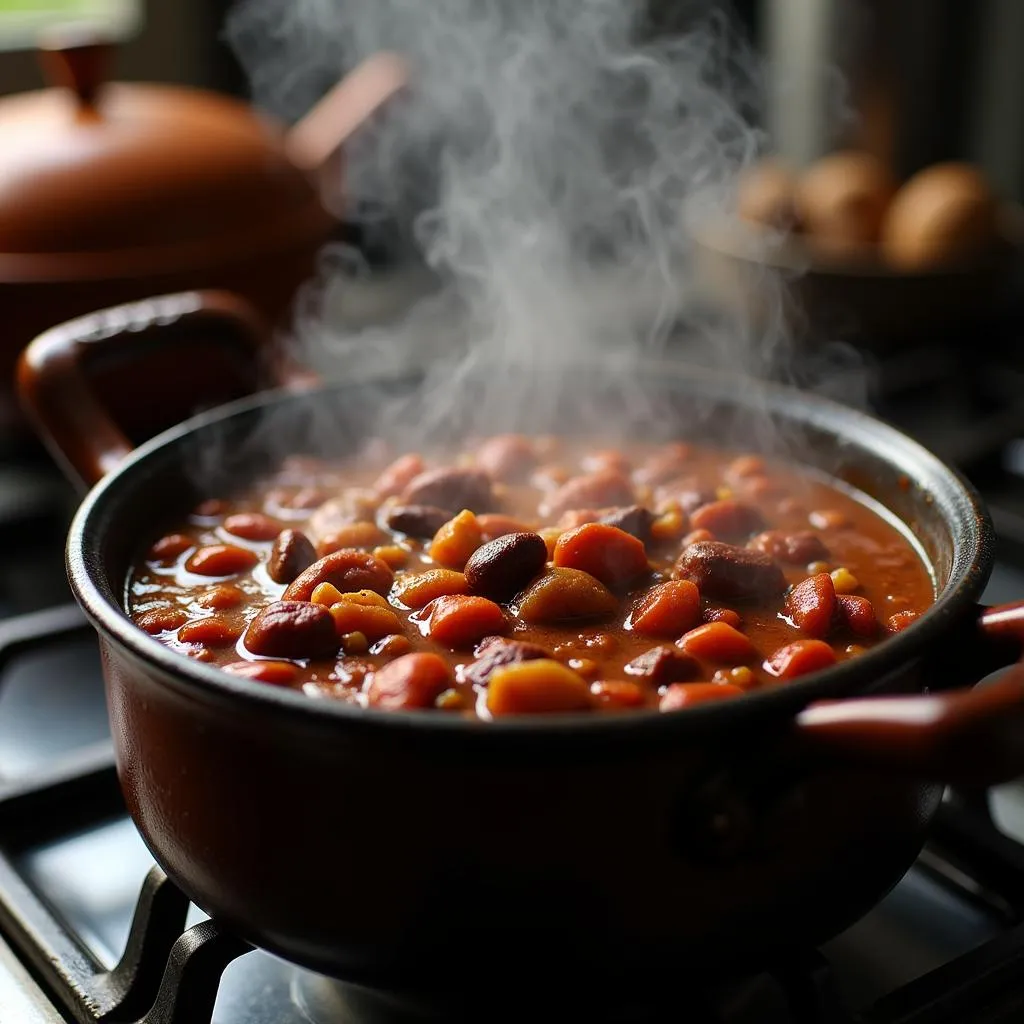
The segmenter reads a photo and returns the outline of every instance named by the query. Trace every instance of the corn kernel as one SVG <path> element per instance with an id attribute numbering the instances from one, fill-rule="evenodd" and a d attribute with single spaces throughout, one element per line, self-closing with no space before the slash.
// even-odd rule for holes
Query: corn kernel
<path id="1" fill-rule="evenodd" d="M 384 562 L 392 568 L 400 568 L 405 566 L 408 560 L 409 552 L 398 545 L 389 545 L 375 548 L 372 552 L 373 556 Z"/>
<path id="2" fill-rule="evenodd" d="M 836 593 L 841 594 L 850 594 L 856 591 L 860 586 L 859 582 L 853 574 L 845 567 L 839 567 L 830 573 Z"/>
<path id="3" fill-rule="evenodd" d="M 396 657 L 408 653 L 412 650 L 412 644 L 405 636 L 398 634 L 391 634 L 382 638 L 372 645 L 370 654 L 386 655 L 390 657 Z"/>
<path id="4" fill-rule="evenodd" d="M 369 645 L 367 637 L 361 632 L 356 631 L 342 635 L 341 640 L 341 644 L 343 651 L 347 654 L 361 654 L 367 652 Z"/>
<path id="5" fill-rule="evenodd" d="M 464 697 L 457 690 L 449 689 L 441 693 L 435 700 L 435 707 L 441 710 L 460 710 L 466 708 L 466 703 Z"/>
<path id="6" fill-rule="evenodd" d="M 338 600 L 345 601 L 360 605 L 387 608 L 391 607 L 385 598 L 373 591 L 365 589 L 355 592 L 350 592 L 339 595 Z"/>
<path id="7" fill-rule="evenodd" d="M 807 570 L 810 575 L 817 575 L 823 573 L 830 572 L 829 563 L 822 561 L 815 561 L 808 564 Z"/>
<path id="8" fill-rule="evenodd" d="M 544 541 L 548 552 L 548 559 L 553 558 L 554 550 L 555 546 L 563 531 L 558 528 L 551 527 L 540 530 L 539 534 Z"/>
<path id="9" fill-rule="evenodd" d="M 325 582 L 316 586 L 312 592 L 310 599 L 312 603 L 328 607 L 342 600 L 342 594 L 333 584 Z"/>
<path id="10" fill-rule="evenodd" d="M 723 485 L 716 488 L 715 494 L 719 500 L 726 500 L 732 498 L 734 493 L 732 488 Z"/>
<path id="11" fill-rule="evenodd" d="M 754 684 L 755 678 L 751 669 L 746 666 L 739 666 L 730 669 L 728 674 L 729 678 L 728 681 L 737 686 L 743 688 L 748 688 Z"/>
<path id="12" fill-rule="evenodd" d="M 656 541 L 667 541 L 675 539 L 681 536 L 686 526 L 686 522 L 681 509 L 675 508 L 658 517 L 651 525 L 651 538 Z"/>

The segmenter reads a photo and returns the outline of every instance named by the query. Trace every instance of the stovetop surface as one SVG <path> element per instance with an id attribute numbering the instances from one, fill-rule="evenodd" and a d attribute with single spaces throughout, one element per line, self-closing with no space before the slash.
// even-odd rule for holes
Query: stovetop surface
<path id="1" fill-rule="evenodd" d="M 125 951 L 136 908 L 154 863 L 122 807 L 111 763 L 101 672 L 95 640 L 72 602 L 63 571 L 63 538 L 77 499 L 40 452 L 29 445 L 0 457 L 0 902 L 23 889 L 29 903 L 65 937 L 72 959 L 77 948 L 97 973 L 115 968 Z M 975 984 L 965 1005 L 956 1004 L 957 977 L 947 965 L 973 950 L 977 959 L 956 962 L 967 981 L 1024 963 L 1024 846 L 1004 847 L 979 804 L 965 810 L 952 804 L 924 856 L 885 900 L 848 931 L 812 954 L 808 975 L 823 974 L 836 989 L 833 1000 L 776 1015 L 760 984 L 740 985 L 699 1016 L 672 1017 L 692 1022 L 822 1022 L 991 1024 L 1024 1018 L 1024 982 L 983 1000 Z M 855 370 L 875 409 L 970 476 L 989 504 L 1000 535 L 997 562 L 984 601 L 996 604 L 1024 597 L 1024 355 L 1006 331 L 989 335 L 984 365 L 970 344 L 930 344 L 858 362 Z M 362 1006 L 353 1007 L 333 986 L 258 950 L 230 960 L 217 989 L 214 1024 L 324 1024 L 370 1018 Z M 0 912 L 0 1020 L 45 1024 L 87 1018 L 69 1008 L 45 968 L 32 963 Z M 1003 832 L 1024 845 L 1024 788 L 1015 784 L 991 791 L 986 801 Z M 36 786 L 47 797 L 36 814 L 20 793 Z M 184 1024 L 185 1018 L 150 1016 L 146 1024 Z M 203 923 L 203 914 L 191 907 L 187 924 Z M 42 640 L 24 647 L 17 639 L 28 633 Z M 1020 887 L 1008 882 L 1013 870 L 1020 866 Z M 946 970 L 940 985 L 929 972 Z M 992 961 L 998 943 L 1007 950 Z"/>

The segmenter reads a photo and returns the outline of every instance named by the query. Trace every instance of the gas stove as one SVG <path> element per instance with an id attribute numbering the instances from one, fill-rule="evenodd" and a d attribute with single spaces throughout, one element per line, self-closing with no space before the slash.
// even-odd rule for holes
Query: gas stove
<path id="1" fill-rule="evenodd" d="M 125 810 L 116 781 L 96 641 L 70 596 L 63 572 L 63 537 L 77 499 L 39 450 L 23 445 L 0 454 L 0 710 L 0 1023 L 55 1024 L 62 1021 L 161 1024 L 353 1024 L 410 1020 L 404 1009 L 377 996 L 304 971 L 248 945 L 205 917 L 157 868 Z M 985 792 L 949 792 L 921 858 L 888 896 L 850 929 L 822 947 L 702 992 L 681 976 L 679 1003 L 641 1018 L 662 1024 L 993 1024 L 1024 1019 L 1024 787 L 1014 784 Z M 955 338 L 873 354 L 855 365 L 875 411 L 961 469 L 978 486 L 990 506 L 999 532 L 998 563 L 984 599 L 991 604 L 1024 598 L 1024 361 L 1016 351 L 1022 317 L 1001 320 L 985 333 L 984 360 L 975 344 Z M 499 1020 L 499 993 L 494 1006 L 482 1006 L 473 1019 L 481 1024 Z M 381 311 L 369 295 L 361 313 Z M 538 1006 L 534 1020 L 552 1019 Z"/>

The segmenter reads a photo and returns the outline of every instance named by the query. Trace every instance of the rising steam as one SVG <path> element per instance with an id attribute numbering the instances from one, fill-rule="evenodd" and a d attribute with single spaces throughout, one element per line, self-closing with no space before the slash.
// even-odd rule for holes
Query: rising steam
<path id="1" fill-rule="evenodd" d="M 350 375 L 355 367 L 383 372 L 417 360 L 433 367 L 413 415 L 418 429 L 486 430 L 492 421 L 516 421 L 525 428 L 566 407 L 607 427 L 606 416 L 576 393 L 574 376 L 558 367 L 601 354 L 621 361 L 622 403 L 635 411 L 643 396 L 631 393 L 629 368 L 639 355 L 657 355 L 688 296 L 692 251 L 682 218 L 688 204 L 723 210 L 735 175 L 756 157 L 763 139 L 755 127 L 759 81 L 755 61 L 717 4 L 677 4 L 673 33 L 648 33 L 647 4 L 629 0 L 245 0 L 229 20 L 228 37 L 248 73 L 257 104 L 283 117 L 296 118 L 361 58 L 384 49 L 406 56 L 413 72 L 409 90 L 350 142 L 343 183 L 347 217 L 358 216 L 370 233 L 383 222 L 413 225 L 408 240 L 444 286 L 442 293 L 418 304 L 403 323 L 372 331 L 340 332 L 325 314 L 325 296 L 359 264 L 347 250 L 325 252 L 323 281 L 303 298 L 295 328 L 306 359 Z M 780 303 L 763 326 L 733 321 L 715 328 L 713 351 L 721 362 L 756 373 L 775 359 L 784 337 Z M 527 369 L 514 379 L 493 369 L 511 361 Z M 698 333 L 706 340 L 713 330 L 706 320 Z"/>

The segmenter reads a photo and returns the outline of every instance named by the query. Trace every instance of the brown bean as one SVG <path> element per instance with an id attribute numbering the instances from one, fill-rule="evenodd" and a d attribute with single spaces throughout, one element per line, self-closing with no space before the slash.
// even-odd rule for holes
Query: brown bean
<path id="1" fill-rule="evenodd" d="M 476 549 L 466 563 L 464 571 L 470 593 L 480 594 L 499 601 L 510 599 L 542 571 L 547 559 L 547 548 L 544 541 L 538 534 L 529 531 L 502 535 Z"/>
<path id="2" fill-rule="evenodd" d="M 782 593 L 786 588 L 786 580 L 779 566 L 765 554 L 716 541 L 702 541 L 688 546 L 682 553 L 675 566 L 676 577 L 690 580 L 696 584 L 704 597 L 728 601 L 757 599 Z"/>
<path id="3" fill-rule="evenodd" d="M 391 530 L 413 538 L 426 539 L 432 538 L 437 532 L 451 517 L 450 512 L 437 507 L 421 505 L 403 505 L 390 508 L 384 517 L 385 525 Z"/>
<path id="4" fill-rule="evenodd" d="M 184 643 L 195 643 L 210 647 L 223 647 L 233 645 L 238 639 L 242 632 L 242 624 L 229 622 L 217 616 L 211 616 L 190 622 L 182 626 L 178 632 L 178 640 Z"/>
<path id="5" fill-rule="evenodd" d="M 305 569 L 287 588 L 284 594 L 285 601 L 309 601 L 314 589 L 322 583 L 330 583 L 343 593 L 366 589 L 385 596 L 390 589 L 394 579 L 394 572 L 386 563 L 366 552 L 353 549 L 342 549 L 318 560 Z"/>
<path id="6" fill-rule="evenodd" d="M 300 531 L 286 528 L 276 538 L 267 563 L 267 573 L 273 581 L 280 584 L 289 584 L 316 560 L 316 552 L 312 543 L 306 535 Z"/>
<path id="7" fill-rule="evenodd" d="M 477 466 L 496 480 L 507 482 L 517 482 L 525 478 L 537 463 L 537 456 L 535 444 L 531 439 L 519 434 L 508 434 L 492 437 L 483 442 L 477 450 L 475 460 Z"/>
<path id="8" fill-rule="evenodd" d="M 703 622 L 707 623 L 714 622 L 724 622 L 734 628 L 739 629 L 741 622 L 741 617 L 737 612 L 729 608 L 715 607 L 708 607 L 703 612 L 701 616 Z"/>
<path id="9" fill-rule="evenodd" d="M 790 591 L 786 598 L 784 611 L 796 627 L 812 638 L 823 638 L 829 634 L 836 611 L 836 592 L 831 576 L 827 573 L 820 573 L 803 580 Z"/>
<path id="10" fill-rule="evenodd" d="M 620 473 L 611 470 L 574 477 L 563 484 L 546 499 L 539 510 L 541 515 L 546 518 L 558 516 L 572 509 L 599 508 L 631 505 L 635 500 L 635 494 L 629 478 Z"/>
<path id="11" fill-rule="evenodd" d="M 186 569 L 194 574 L 216 577 L 225 577 L 239 574 L 253 568 L 259 560 L 257 554 L 251 550 L 233 545 L 219 544 L 200 548 L 186 561 Z"/>
<path id="12" fill-rule="evenodd" d="M 613 526 L 633 536 L 645 544 L 651 539 L 651 528 L 656 518 L 650 510 L 638 505 L 632 505 L 624 507 L 612 509 L 603 512 L 597 521 L 602 524 Z"/>
<path id="13" fill-rule="evenodd" d="M 205 608 L 220 610 L 227 610 L 238 606 L 246 598 L 243 590 L 233 584 L 221 584 L 206 591 L 196 599 L 196 603 Z"/>
<path id="14" fill-rule="evenodd" d="M 282 661 L 239 661 L 224 666 L 224 671 L 247 678 L 273 685 L 289 685 L 297 681 L 299 674 L 299 668 L 291 663 Z"/>
<path id="15" fill-rule="evenodd" d="M 339 642 L 332 616 L 326 608 L 303 601 L 286 600 L 268 605 L 250 623 L 243 639 L 244 647 L 255 655 L 288 659 L 323 658 L 333 657 L 338 652 Z"/>
<path id="16" fill-rule="evenodd" d="M 230 515 L 225 520 L 223 526 L 228 533 L 247 540 L 256 542 L 273 540 L 281 530 L 281 524 L 276 520 L 259 512 L 246 512 Z"/>
<path id="17" fill-rule="evenodd" d="M 529 660 L 550 659 L 553 655 L 541 646 L 533 643 L 511 640 L 501 637 L 491 636 L 484 639 L 477 646 L 475 660 L 463 668 L 462 675 L 468 681 L 477 685 L 485 685 L 494 671 L 506 665 Z"/>
<path id="18" fill-rule="evenodd" d="M 195 546 L 197 542 L 192 538 L 183 534 L 172 534 L 163 537 L 153 544 L 148 554 L 148 558 L 153 561 L 164 562 L 169 562 L 174 560 L 186 551 Z"/>
<path id="19" fill-rule="evenodd" d="M 135 621 L 136 625 L 152 636 L 163 632 L 176 630 L 188 621 L 188 616 L 183 609 L 172 607 L 150 609 L 136 616 Z"/>
<path id="20" fill-rule="evenodd" d="M 837 616 L 854 635 L 861 637 L 869 637 L 875 635 L 878 630 L 878 622 L 874 608 L 869 599 L 861 596 L 851 595 L 838 595 L 837 600 Z"/>
<path id="21" fill-rule="evenodd" d="M 826 561 L 829 556 L 828 550 L 818 535 L 810 531 L 798 531 L 770 530 L 757 535 L 750 541 L 748 546 L 764 553 L 778 561 L 786 563 L 807 565 L 816 561 Z"/>
<path id="22" fill-rule="evenodd" d="M 516 613 L 525 621 L 532 624 L 552 623 L 571 620 L 603 618 L 614 613 L 618 606 L 617 600 L 605 586 L 585 572 L 569 568 L 552 568 L 534 582 L 519 598 Z"/>
<path id="23" fill-rule="evenodd" d="M 452 513 L 467 509 L 473 512 L 486 512 L 492 510 L 494 502 L 491 480 L 486 474 L 478 470 L 445 467 L 424 472 L 411 481 L 402 494 L 402 504 L 431 506 L 444 509 Z"/>
<path id="24" fill-rule="evenodd" d="M 700 666 L 694 658 L 680 650 L 665 646 L 652 648 L 630 661 L 625 667 L 625 672 L 630 675 L 644 677 L 656 686 L 692 679 L 700 674 Z"/>
<path id="25" fill-rule="evenodd" d="M 730 499 L 716 501 L 700 506 L 691 513 L 691 526 L 695 529 L 707 529 L 720 538 L 737 539 L 764 528 L 765 524 L 760 512 L 752 506 Z"/>

